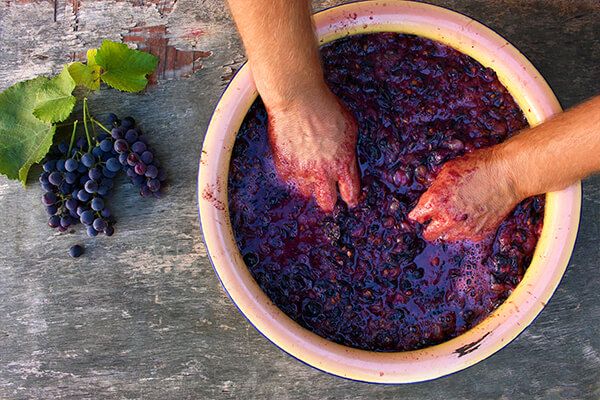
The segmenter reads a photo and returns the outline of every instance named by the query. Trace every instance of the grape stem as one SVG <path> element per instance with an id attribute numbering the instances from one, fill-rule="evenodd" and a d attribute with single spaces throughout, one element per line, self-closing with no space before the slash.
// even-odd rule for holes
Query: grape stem
<path id="1" fill-rule="evenodd" d="M 111 134 L 111 131 L 98 121 L 92 117 L 90 117 L 90 120 L 97 125 L 102 129 L 109 134 Z"/>
<path id="2" fill-rule="evenodd" d="M 83 119 L 86 136 L 88 144 L 88 149 L 91 149 L 91 141 L 87 124 L 88 113 L 87 98 L 88 97 L 84 97 L 83 102 Z"/>
<path id="3" fill-rule="evenodd" d="M 73 124 L 73 128 L 68 151 L 68 156 L 69 154 L 70 156 L 73 145 L 75 137 L 76 129 L 78 121 L 79 120 L 75 120 Z"/>

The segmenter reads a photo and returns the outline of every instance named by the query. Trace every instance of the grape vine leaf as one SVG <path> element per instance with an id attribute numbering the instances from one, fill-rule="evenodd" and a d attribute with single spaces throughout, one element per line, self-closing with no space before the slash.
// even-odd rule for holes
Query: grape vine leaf
<path id="1" fill-rule="evenodd" d="M 158 62 L 158 58 L 151 54 L 146 52 L 131 49 L 125 44 L 104 40 L 101 46 L 97 51 L 93 59 L 104 71 L 101 75 L 101 79 L 107 84 L 119 90 L 130 92 L 137 92 L 143 90 L 146 86 L 148 82 L 147 75 L 152 73 L 156 69 Z"/>
<path id="2" fill-rule="evenodd" d="M 32 114 L 46 123 L 54 123 L 62 121 L 69 117 L 74 107 L 76 101 L 76 97 L 72 95 L 74 89 L 76 84 L 67 67 L 64 67 L 61 73 L 52 78 L 47 80 L 38 90 L 36 98 L 36 104 Z"/>
<path id="3" fill-rule="evenodd" d="M 0 173 L 11 179 L 18 179 L 25 185 L 29 169 L 35 163 L 39 162 L 47 153 L 52 143 L 52 139 L 56 128 L 51 124 L 43 121 L 35 117 L 32 112 L 37 103 L 37 95 L 41 88 L 48 83 L 49 79 L 44 77 L 39 77 L 34 79 L 17 83 L 0 94 Z"/>
<path id="4" fill-rule="evenodd" d="M 80 62 L 76 62 L 69 64 L 68 69 L 69 72 L 76 84 L 87 88 L 93 90 L 98 90 L 100 87 L 100 81 L 101 67 L 96 64 L 90 66 L 89 59 L 87 65 Z"/>

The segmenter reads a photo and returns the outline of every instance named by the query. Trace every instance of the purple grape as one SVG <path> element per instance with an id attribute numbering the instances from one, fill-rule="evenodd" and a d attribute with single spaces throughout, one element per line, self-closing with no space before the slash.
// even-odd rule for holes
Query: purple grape
<path id="1" fill-rule="evenodd" d="M 80 214 L 80 220 L 83 224 L 87 225 L 91 225 L 94 221 L 95 218 L 94 213 L 92 210 L 86 210 Z"/>
<path id="2" fill-rule="evenodd" d="M 107 218 L 111 216 L 111 213 L 109 209 L 105 207 L 101 210 L 101 212 L 100 213 L 103 218 Z"/>
<path id="3" fill-rule="evenodd" d="M 104 230 L 104 234 L 109 237 L 113 235 L 114 233 L 114 227 L 110 225 L 108 225 Z"/>
<path id="4" fill-rule="evenodd" d="M 96 167 L 90 169 L 88 175 L 91 180 L 97 180 L 101 179 L 102 175 L 102 172 L 100 168 Z"/>
<path id="5" fill-rule="evenodd" d="M 121 122 L 121 127 L 125 129 L 129 129 L 135 127 L 135 120 L 131 117 L 125 117 Z"/>
<path id="6" fill-rule="evenodd" d="M 133 167 L 134 166 L 140 161 L 139 156 L 135 153 L 130 153 L 127 158 L 127 161 L 128 165 Z"/>
<path id="7" fill-rule="evenodd" d="M 90 180 L 85 183 L 84 188 L 88 193 L 95 193 L 98 189 L 98 184 L 97 182 L 93 180 Z"/>
<path id="8" fill-rule="evenodd" d="M 120 153 L 118 159 L 121 165 L 126 166 L 127 166 L 127 153 Z"/>
<path id="9" fill-rule="evenodd" d="M 65 202 L 65 207 L 69 210 L 76 210 L 78 205 L 78 201 L 72 197 Z"/>
<path id="10" fill-rule="evenodd" d="M 146 171 L 146 165 L 142 162 L 140 162 L 136 164 L 134 168 L 135 173 L 141 176 L 144 176 Z"/>
<path id="11" fill-rule="evenodd" d="M 102 174 L 104 177 L 113 178 L 116 176 L 117 172 L 110 171 L 106 166 L 102 168 Z"/>
<path id="12" fill-rule="evenodd" d="M 49 175 L 48 179 L 50 183 L 56 186 L 58 186 L 62 183 L 64 179 L 62 173 L 55 171 Z"/>
<path id="13" fill-rule="evenodd" d="M 148 165 L 146 169 L 145 176 L 152 179 L 156 178 L 158 175 L 158 169 L 153 165 Z"/>
<path id="14" fill-rule="evenodd" d="M 146 151 L 147 147 L 144 143 L 140 141 L 137 141 L 131 145 L 131 147 L 132 151 L 138 154 L 138 155 L 144 153 L 142 152 Z"/>
<path id="15" fill-rule="evenodd" d="M 54 171 L 56 167 L 56 160 L 47 160 L 43 165 L 43 169 L 44 171 L 49 173 Z"/>
<path id="16" fill-rule="evenodd" d="M 46 207 L 46 211 L 49 215 L 53 215 L 57 213 L 58 211 L 58 206 L 55 204 L 51 205 Z"/>
<path id="17" fill-rule="evenodd" d="M 116 114 L 110 112 L 107 119 L 109 127 L 110 126 L 119 125 L 120 123 L 120 122 Z"/>
<path id="18" fill-rule="evenodd" d="M 64 174 L 64 179 L 66 183 L 71 184 L 75 183 L 75 182 L 77 179 L 77 174 L 73 172 L 68 172 Z"/>
<path id="19" fill-rule="evenodd" d="M 58 148 L 59 152 L 65 154 L 68 152 L 69 148 L 69 147 L 67 143 L 63 141 L 59 143 Z"/>
<path id="20" fill-rule="evenodd" d="M 118 139 L 114 142 L 114 146 L 113 147 L 116 152 L 120 154 L 127 152 L 129 148 L 127 141 L 123 139 Z"/>
<path id="21" fill-rule="evenodd" d="M 60 217 L 56 215 L 53 215 L 49 217 L 48 221 L 48 225 L 52 228 L 56 228 L 60 226 Z"/>
<path id="22" fill-rule="evenodd" d="M 91 224 L 86 227 L 86 231 L 89 237 L 94 237 L 98 235 L 98 232 Z"/>
<path id="23" fill-rule="evenodd" d="M 96 160 L 95 159 L 93 155 L 89 153 L 84 153 L 81 158 L 81 163 L 86 167 L 90 168 L 94 165 Z"/>
<path id="24" fill-rule="evenodd" d="M 107 227 L 107 224 L 105 220 L 101 218 L 96 218 L 93 222 L 93 226 L 96 231 L 101 232 Z"/>
<path id="25" fill-rule="evenodd" d="M 144 163 L 148 164 L 152 163 L 154 156 L 153 158 L 153 153 L 147 150 L 141 154 L 140 158 Z"/>
<path id="26" fill-rule="evenodd" d="M 43 190 L 48 192 L 54 190 L 54 186 L 48 182 L 42 182 L 40 185 Z"/>
<path id="27" fill-rule="evenodd" d="M 148 186 L 145 185 L 141 187 L 140 191 L 140 195 L 143 197 L 147 197 L 151 195 L 152 193 Z"/>
<path id="28" fill-rule="evenodd" d="M 68 172 L 72 172 L 78 169 L 78 162 L 74 159 L 70 158 L 65 161 L 65 168 Z"/>
<path id="29" fill-rule="evenodd" d="M 57 202 L 57 198 L 55 194 L 52 192 L 47 192 L 43 194 L 42 199 L 42 203 L 47 206 L 50 206 L 56 203 Z"/>
<path id="30" fill-rule="evenodd" d="M 74 245 L 70 247 L 69 251 L 69 255 L 74 258 L 78 258 L 79 257 L 84 253 L 84 249 L 82 246 L 78 245 Z"/>
<path id="31" fill-rule="evenodd" d="M 97 158 L 101 157 L 103 154 L 103 153 L 102 149 L 98 146 L 95 147 L 91 150 L 93 156 Z"/>
<path id="32" fill-rule="evenodd" d="M 77 199 L 83 202 L 86 202 L 90 200 L 91 196 L 91 194 L 84 189 L 80 189 L 82 190 L 79 190 L 77 195 Z"/>
<path id="33" fill-rule="evenodd" d="M 109 171 L 113 172 L 117 172 L 121 169 L 121 165 L 118 159 L 113 157 L 106 161 L 106 167 Z"/>
<path id="34" fill-rule="evenodd" d="M 67 215 L 60 218 L 60 226 L 64 227 L 62 228 L 67 228 L 71 225 L 72 219 L 71 217 Z"/>
<path id="35" fill-rule="evenodd" d="M 104 202 L 100 197 L 96 197 L 92 199 L 91 204 L 91 208 L 96 211 L 99 211 L 103 209 L 104 207 Z"/>
<path id="36" fill-rule="evenodd" d="M 157 179 L 150 179 L 147 184 L 149 190 L 153 192 L 158 192 L 156 191 L 160 190 L 161 185 L 159 180 Z"/>
<path id="37" fill-rule="evenodd" d="M 110 152 L 112 150 L 113 146 L 113 145 L 112 141 L 108 139 L 104 139 L 104 140 L 100 142 L 99 146 L 102 151 L 106 153 Z"/>
<path id="38" fill-rule="evenodd" d="M 138 133 L 134 129 L 130 129 L 126 132 L 125 136 L 125 140 L 130 144 L 132 144 L 137 141 L 138 137 Z"/>
<path id="39" fill-rule="evenodd" d="M 63 159 L 58 159 L 56 162 L 56 164 L 55 169 L 60 172 L 66 172 L 65 165 L 65 160 Z"/>

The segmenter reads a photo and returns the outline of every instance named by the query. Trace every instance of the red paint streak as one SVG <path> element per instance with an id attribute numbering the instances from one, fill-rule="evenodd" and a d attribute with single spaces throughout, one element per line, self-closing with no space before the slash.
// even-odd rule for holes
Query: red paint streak
<path id="1" fill-rule="evenodd" d="M 128 34 L 123 36 L 123 42 L 135 44 L 139 50 L 147 51 L 159 57 L 159 63 L 156 72 L 149 80 L 154 83 L 158 80 L 166 80 L 187 77 L 202 68 L 201 60 L 211 55 L 211 52 L 190 50 L 192 51 L 180 50 L 169 44 L 169 39 L 166 25 L 146 26 L 140 25 L 130 28 Z M 196 38 L 204 33 L 199 30 L 192 31 Z M 189 33 L 184 36 L 189 37 Z"/>

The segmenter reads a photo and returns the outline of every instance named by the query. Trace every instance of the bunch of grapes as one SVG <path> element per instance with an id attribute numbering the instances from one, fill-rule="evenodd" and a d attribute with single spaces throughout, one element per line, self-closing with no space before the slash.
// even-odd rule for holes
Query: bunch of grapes
<path id="1" fill-rule="evenodd" d="M 52 148 L 43 165 L 43 172 L 39 179 L 43 192 L 42 201 L 49 215 L 48 225 L 61 231 L 65 231 L 71 226 L 80 222 L 86 226 L 87 234 L 92 237 L 102 233 L 110 237 L 114 232 L 114 219 L 106 203 L 106 198 L 113 186 L 113 180 L 120 171 L 125 171 L 135 186 L 139 187 L 141 195 L 159 197 L 165 180 L 165 174 L 148 143 L 133 118 L 127 117 L 121 121 L 112 113 L 110 119 L 111 131 L 93 119 L 89 120 L 105 130 L 91 138 L 86 127 L 86 138 L 82 137 L 74 141 L 75 125 L 70 145 L 63 142 Z"/>
<path id="2" fill-rule="evenodd" d="M 120 121 L 114 114 L 110 114 L 110 122 L 113 127 L 111 131 L 111 136 L 114 141 L 113 149 L 118 155 L 118 160 L 133 184 L 135 186 L 140 188 L 140 194 L 145 197 L 150 196 L 160 197 L 161 193 L 160 189 L 166 178 L 164 169 L 161 168 L 159 161 L 155 158 L 153 149 L 149 145 L 140 128 L 135 126 L 135 122 L 131 117 L 127 117 Z"/>

